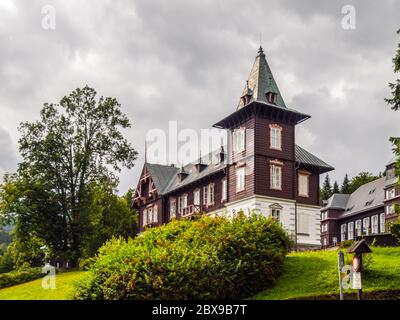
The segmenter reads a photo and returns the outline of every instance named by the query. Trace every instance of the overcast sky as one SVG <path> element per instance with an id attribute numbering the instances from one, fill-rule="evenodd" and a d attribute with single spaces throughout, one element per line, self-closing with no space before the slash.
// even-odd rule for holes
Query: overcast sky
<path id="1" fill-rule="evenodd" d="M 393 81 L 392 60 L 399 38 L 395 33 L 399 27 L 400 1 L 316 1 L 237 1 L 233 0 L 179 1 L 117 1 L 113 0 L 67 1 L 0 0 L 0 173 L 15 170 L 19 159 L 17 142 L 18 138 L 17 126 L 22 121 L 37 119 L 43 102 L 55 102 L 75 88 L 88 84 L 96 89 L 100 95 L 116 97 L 134 125 L 125 134 L 140 153 L 134 169 L 122 171 L 120 175 L 120 192 L 135 185 L 143 163 L 144 139 L 147 131 L 153 128 L 167 129 L 169 119 L 177 120 L 179 128 L 208 128 L 220 119 L 234 111 L 260 44 L 260 31 L 266 56 L 287 106 L 311 115 L 311 119 L 298 126 L 296 142 L 336 168 L 330 175 L 341 182 L 345 173 L 354 175 L 361 171 L 380 172 L 392 157 L 389 136 L 400 135 L 400 112 L 391 111 L 384 101 L 389 95 L 388 82 Z M 342 28 L 342 6 L 352 4 L 356 11 L 356 27 L 353 31 Z M 56 28 L 47 30 L 42 27 L 42 7 L 51 4 L 56 11 Z"/>

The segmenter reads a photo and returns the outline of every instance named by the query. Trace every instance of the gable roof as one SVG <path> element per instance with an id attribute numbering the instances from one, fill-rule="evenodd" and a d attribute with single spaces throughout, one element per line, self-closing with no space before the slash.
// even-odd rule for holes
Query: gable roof
<path id="1" fill-rule="evenodd" d="M 334 170 L 334 168 L 317 157 L 304 149 L 301 147 L 297 145 L 295 145 L 295 156 L 296 162 L 307 165 L 320 168 L 320 173 L 328 172 L 329 171 Z"/>
<path id="2" fill-rule="evenodd" d="M 267 92 L 273 92 L 277 94 L 276 99 L 276 104 L 280 107 L 286 108 L 285 103 L 274 78 L 271 70 L 268 64 L 263 50 L 261 46 L 256 57 L 248 79 L 247 83 L 243 91 L 242 96 L 250 93 L 252 101 L 267 102 L 266 95 Z M 244 107 L 243 99 L 240 99 L 237 109 Z"/>
<path id="3" fill-rule="evenodd" d="M 383 206 L 384 196 L 384 189 L 386 182 L 386 177 L 382 177 L 361 186 L 355 191 L 351 194 L 335 194 L 330 197 L 326 206 L 321 209 L 323 210 L 332 209 L 336 209 L 343 210 L 343 213 L 338 218 L 343 218 L 349 216 L 365 211 L 369 210 Z"/>
<path id="4" fill-rule="evenodd" d="M 174 166 L 162 165 L 158 164 L 146 163 L 147 168 L 152 178 L 157 190 L 159 194 L 163 194 L 165 192 L 166 188 L 171 180 L 172 180 L 174 176 L 176 176 L 179 169 Z"/>

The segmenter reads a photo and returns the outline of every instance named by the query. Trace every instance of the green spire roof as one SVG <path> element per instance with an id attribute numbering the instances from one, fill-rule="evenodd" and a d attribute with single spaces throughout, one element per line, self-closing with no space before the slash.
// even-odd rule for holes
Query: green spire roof
<path id="1" fill-rule="evenodd" d="M 247 95 L 249 98 L 248 102 L 255 101 L 268 102 L 266 96 L 267 92 L 272 92 L 276 94 L 276 104 L 277 106 L 286 108 L 286 106 L 275 81 L 270 68 L 266 60 L 265 55 L 261 46 L 260 47 L 248 79 L 237 108 L 238 109 L 242 108 L 245 104 L 242 98 Z"/>

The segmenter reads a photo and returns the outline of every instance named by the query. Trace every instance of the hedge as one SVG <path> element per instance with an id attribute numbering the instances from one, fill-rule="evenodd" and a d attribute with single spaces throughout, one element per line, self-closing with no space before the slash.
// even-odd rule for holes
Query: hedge
<path id="1" fill-rule="evenodd" d="M 37 279 L 43 276 L 41 272 L 41 268 L 23 268 L 25 269 L 16 270 L 9 272 L 0 274 L 0 289 L 3 288 L 19 284 Z"/>
<path id="2" fill-rule="evenodd" d="M 247 297 L 272 285 L 281 272 L 284 258 L 291 246 L 290 239 L 277 221 L 254 214 L 247 218 L 244 214 L 239 214 L 231 219 L 219 217 L 203 217 L 197 220 L 185 220 L 174 221 L 162 226 L 149 229 L 140 236 L 126 241 L 120 238 L 111 240 L 101 247 L 95 261 L 89 269 L 88 274 L 76 287 L 75 299 L 233 299 Z"/>

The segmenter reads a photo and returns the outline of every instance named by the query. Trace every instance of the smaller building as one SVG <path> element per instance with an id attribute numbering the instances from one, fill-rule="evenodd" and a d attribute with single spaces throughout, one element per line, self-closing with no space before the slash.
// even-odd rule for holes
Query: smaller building
<path id="1" fill-rule="evenodd" d="M 323 248 L 334 246 L 345 240 L 353 240 L 360 236 L 365 236 L 383 234 L 388 233 L 387 223 L 397 220 L 395 209 L 395 203 L 400 204 L 400 187 L 398 183 L 398 179 L 395 175 L 395 163 L 392 162 L 387 165 L 383 177 L 377 179 L 360 187 L 353 194 L 335 194 L 328 199 L 321 211 L 321 244 Z"/>

